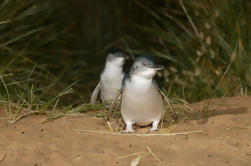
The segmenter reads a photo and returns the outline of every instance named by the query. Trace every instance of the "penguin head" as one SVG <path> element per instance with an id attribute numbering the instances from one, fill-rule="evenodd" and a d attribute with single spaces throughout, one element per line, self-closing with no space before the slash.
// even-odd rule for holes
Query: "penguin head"
<path id="1" fill-rule="evenodd" d="M 133 66 L 132 66 L 130 74 L 132 75 L 136 75 L 143 78 L 148 79 L 152 79 L 154 77 L 158 70 L 163 70 L 164 68 L 164 66 L 162 65 L 155 65 L 154 62 L 146 57 L 141 57 L 137 58 L 133 64 Z"/>
<path id="2" fill-rule="evenodd" d="M 123 51 L 116 49 L 112 49 L 114 50 L 110 51 L 106 59 L 106 63 L 109 63 L 113 65 L 121 67 L 125 64 L 125 60 L 130 58 L 129 57 L 126 53 L 123 52 Z"/>

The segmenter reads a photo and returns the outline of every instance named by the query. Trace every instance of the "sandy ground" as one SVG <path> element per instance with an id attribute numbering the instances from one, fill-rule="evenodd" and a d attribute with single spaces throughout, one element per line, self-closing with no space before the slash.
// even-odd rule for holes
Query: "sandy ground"
<path id="1" fill-rule="evenodd" d="M 206 107 L 207 103 L 206 101 L 193 104 L 192 107 L 198 114 L 198 118 L 191 118 L 175 125 L 175 128 L 172 133 L 184 132 L 202 130 L 202 133 L 172 136 L 154 136 L 142 137 L 130 135 L 126 136 L 104 134 L 96 133 L 80 132 L 72 129 L 86 129 L 104 131 L 108 131 L 104 124 L 104 120 L 85 116 L 70 116 L 61 118 L 51 122 L 40 123 L 46 117 L 40 116 L 32 116 L 24 118 L 12 125 L 8 125 L 2 117 L 0 121 L 0 166 L 101 166 L 129 166 L 137 156 L 119 158 L 119 157 L 145 151 L 148 146 L 158 159 L 160 159 L 160 162 L 148 153 L 140 159 L 140 166 L 251 166 L 251 97 L 240 96 L 228 98 L 215 99 L 210 102 L 209 113 L 210 117 L 201 116 L 201 110 Z M 147 128 L 136 128 L 137 132 L 149 130 Z"/>

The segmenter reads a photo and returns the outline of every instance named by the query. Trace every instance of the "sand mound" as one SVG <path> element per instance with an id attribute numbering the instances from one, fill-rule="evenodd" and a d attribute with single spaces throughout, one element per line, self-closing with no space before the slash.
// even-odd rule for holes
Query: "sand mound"
<path id="1" fill-rule="evenodd" d="M 104 120 L 85 116 L 69 116 L 58 119 L 52 122 L 40 123 L 46 117 L 40 116 L 32 116 L 22 119 L 11 126 L 7 125 L 2 117 L 0 121 L 0 165 L 7 166 L 92 166 L 128 166 L 138 156 L 122 157 L 128 155 L 143 152 L 149 147 L 152 152 L 162 162 L 160 162 L 149 153 L 141 157 L 140 161 L 140 165 L 145 166 L 152 166 L 156 165 L 161 166 L 217 166 L 251 166 L 251 97 L 239 96 L 212 100 L 209 110 L 210 117 L 199 116 L 186 120 L 182 123 L 175 126 L 173 133 L 202 130 L 202 133 L 191 134 L 172 136 L 152 136 L 147 137 L 114 135 L 74 131 L 73 129 L 86 129 L 102 131 L 108 131 L 104 124 Z M 192 108 L 200 114 L 200 112 L 208 102 L 204 101 L 192 105 Z M 145 131 L 145 128 L 139 128 L 136 132 Z"/>

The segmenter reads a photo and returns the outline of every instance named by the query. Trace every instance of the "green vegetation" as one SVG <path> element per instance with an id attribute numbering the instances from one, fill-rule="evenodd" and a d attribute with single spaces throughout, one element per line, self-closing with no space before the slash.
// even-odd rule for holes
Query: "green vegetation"
<path id="1" fill-rule="evenodd" d="M 215 97 L 220 97 L 224 95 L 230 95 L 249 94 L 251 89 L 251 67 L 250 63 L 251 61 L 250 48 L 251 26 L 249 18 L 251 14 L 249 10 L 251 3 L 247 1 L 238 0 L 234 1 L 222 0 L 224 1 L 208 1 L 206 4 L 205 1 L 184 1 L 180 0 L 175 2 L 170 2 L 158 7 L 150 8 L 141 3 L 140 5 L 151 15 L 153 20 L 151 25 L 143 26 L 138 26 L 139 30 L 145 32 L 145 36 L 152 36 L 152 47 L 148 46 L 146 52 L 149 52 L 166 60 L 166 71 L 161 75 L 164 79 L 163 87 L 173 97 L 175 96 L 186 100 L 190 102 Z"/>
<path id="2" fill-rule="evenodd" d="M 26 1 L 16 0 L 1 0 L 0 5 L 0 101 L 2 109 L 12 123 L 20 117 L 19 112 L 24 110 L 33 113 L 47 113 L 51 118 L 59 117 L 66 113 L 94 109 L 102 109 L 103 105 L 90 106 L 88 103 L 90 95 L 98 80 L 99 74 L 102 70 L 107 51 L 112 47 L 118 47 L 124 49 L 133 57 L 143 54 L 149 54 L 155 57 L 159 63 L 166 66 L 165 70 L 157 75 L 163 90 L 173 101 L 185 104 L 209 98 L 245 94 L 251 94 L 251 46 L 250 42 L 251 36 L 251 25 L 250 21 L 251 13 L 251 2 L 246 0 L 212 0 L 208 1 L 196 0 L 159 1 L 143 2 L 139 0 L 123 1 L 112 0 L 95 2 L 91 1 L 73 1 L 46 0 L 42 1 L 30 0 Z M 58 114 L 52 114 L 56 107 L 61 110 Z"/>

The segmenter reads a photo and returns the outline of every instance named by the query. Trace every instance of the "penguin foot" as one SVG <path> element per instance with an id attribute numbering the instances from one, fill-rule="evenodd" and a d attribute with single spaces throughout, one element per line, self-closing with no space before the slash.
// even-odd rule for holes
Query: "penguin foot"
<path id="1" fill-rule="evenodd" d="M 158 129 L 158 125 L 159 121 L 154 121 L 151 129 L 150 128 L 150 132 L 156 132 Z"/>
<path id="2" fill-rule="evenodd" d="M 134 133 L 132 123 L 131 121 L 126 121 L 126 130 L 123 130 L 122 133 Z"/>

